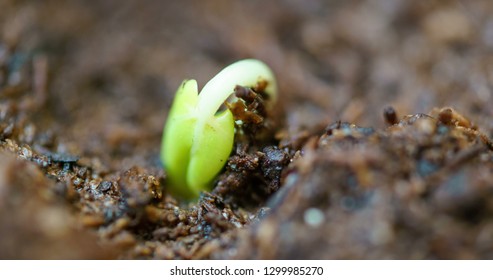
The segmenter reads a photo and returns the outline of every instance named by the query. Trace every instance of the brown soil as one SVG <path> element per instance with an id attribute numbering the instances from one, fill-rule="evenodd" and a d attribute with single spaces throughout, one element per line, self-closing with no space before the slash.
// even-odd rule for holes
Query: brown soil
<path id="1" fill-rule="evenodd" d="M 101 1 L 18 1 L 0 1 L 0 258 L 71 259 L 129 258 L 134 259 L 347 259 L 493 259 L 493 179 L 493 71 L 493 2 L 487 0 L 465 1 L 384 1 L 197 1 Z M 262 137 L 238 138 L 233 153 L 211 192 L 203 194 L 198 201 L 186 202 L 169 194 L 159 154 L 162 129 L 176 89 L 184 78 L 196 78 L 201 86 L 228 63 L 247 57 L 262 59 L 275 70 L 280 88 L 279 100 L 264 128 L 255 126 L 265 117 L 256 97 L 247 102 L 253 113 L 236 116 L 252 123 L 246 129 Z"/>

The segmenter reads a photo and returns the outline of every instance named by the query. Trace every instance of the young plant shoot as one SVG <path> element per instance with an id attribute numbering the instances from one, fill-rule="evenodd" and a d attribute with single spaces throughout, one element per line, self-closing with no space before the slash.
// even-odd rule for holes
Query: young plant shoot
<path id="1" fill-rule="evenodd" d="M 176 195 L 190 199 L 198 197 L 201 191 L 208 190 L 213 180 L 225 165 L 233 147 L 235 131 L 233 113 L 228 109 L 218 112 L 223 103 L 230 98 L 236 85 L 254 88 L 258 83 L 267 82 L 265 93 L 269 95 L 269 102 L 274 102 L 277 94 L 277 85 L 273 74 L 267 65 L 260 61 L 253 59 L 247 59 L 233 63 L 220 72 L 203 87 L 202 91 L 198 95 L 198 86 L 196 80 L 185 80 L 178 89 L 167 119 L 164 130 L 161 151 L 161 158 L 167 172 L 170 190 Z"/>

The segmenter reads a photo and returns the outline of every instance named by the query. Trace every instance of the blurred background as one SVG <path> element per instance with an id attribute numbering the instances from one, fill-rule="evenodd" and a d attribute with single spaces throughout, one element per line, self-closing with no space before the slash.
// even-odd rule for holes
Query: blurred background
<path id="1" fill-rule="evenodd" d="M 88 2 L 80 0 L 58 1 L 17 1 L 5 0 L 0 2 L 0 61 L 9 55 L 1 74 L 0 82 L 14 87 L 19 80 L 19 65 L 34 57 L 46 59 L 48 74 L 46 100 L 35 121 L 38 126 L 58 132 L 73 153 L 89 155 L 103 154 L 116 159 L 126 168 L 140 156 L 146 164 L 156 165 L 162 128 L 176 88 L 184 78 L 196 78 L 201 87 L 224 66 L 239 59 L 251 57 L 263 60 L 273 68 L 278 77 L 286 130 L 290 133 L 339 120 L 348 121 L 364 126 L 383 127 L 382 108 L 392 104 L 400 115 L 426 113 L 434 107 L 451 106 L 472 117 L 473 121 L 491 131 L 492 99 L 493 2 L 486 0 L 461 1 L 457 0 L 408 1 L 404 0 L 297 1 L 293 0 L 261 1 L 155 1 L 113 0 Z"/>

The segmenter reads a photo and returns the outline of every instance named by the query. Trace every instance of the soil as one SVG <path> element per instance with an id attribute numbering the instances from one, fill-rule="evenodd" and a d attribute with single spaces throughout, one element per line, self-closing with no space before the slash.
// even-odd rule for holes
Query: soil
<path id="1" fill-rule="evenodd" d="M 117 0 L 88 3 L 81 0 L 59 1 L 0 1 L 0 259 L 488 259 L 493 258 L 493 59 L 493 2 L 488 0 L 392 1 L 388 0 L 348 1 L 181 1 L 173 2 Z M 278 76 L 279 102 L 272 108 L 263 108 L 260 95 L 241 87 L 234 91 L 251 99 L 243 105 L 228 104 L 232 109 L 251 110 L 234 117 L 249 121 L 244 138 L 237 137 L 233 153 L 211 192 L 204 192 L 198 201 L 185 201 L 168 193 L 166 173 L 159 159 L 162 130 L 177 87 L 184 78 L 196 78 L 201 86 L 224 66 L 250 56 L 267 62 Z"/>

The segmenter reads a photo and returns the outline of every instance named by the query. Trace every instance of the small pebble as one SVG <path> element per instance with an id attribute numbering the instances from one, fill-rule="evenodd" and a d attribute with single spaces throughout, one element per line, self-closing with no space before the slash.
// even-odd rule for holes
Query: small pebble
<path id="1" fill-rule="evenodd" d="M 316 208 L 308 208 L 304 213 L 304 220 L 306 224 L 312 227 L 316 228 L 318 227 L 324 222 L 325 218 L 324 214 L 320 209 Z"/>

